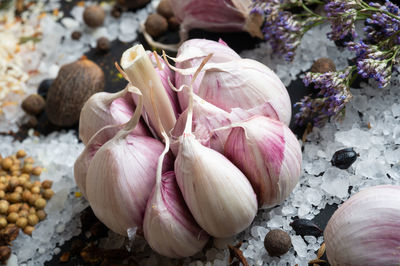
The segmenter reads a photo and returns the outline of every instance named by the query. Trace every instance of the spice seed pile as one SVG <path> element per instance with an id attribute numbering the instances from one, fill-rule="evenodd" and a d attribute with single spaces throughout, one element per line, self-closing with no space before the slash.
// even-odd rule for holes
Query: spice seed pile
<path id="1" fill-rule="evenodd" d="M 43 169 L 38 166 L 34 166 L 34 159 L 28 156 L 24 150 L 19 150 L 16 154 L 3 158 L 0 156 L 1 169 L 0 174 L 0 226 L 3 230 L 8 226 L 16 225 L 26 234 L 31 235 L 36 224 L 40 221 L 46 218 L 46 212 L 43 210 L 47 202 L 55 194 L 51 188 L 53 181 L 47 180 L 41 182 L 37 180 Z"/>

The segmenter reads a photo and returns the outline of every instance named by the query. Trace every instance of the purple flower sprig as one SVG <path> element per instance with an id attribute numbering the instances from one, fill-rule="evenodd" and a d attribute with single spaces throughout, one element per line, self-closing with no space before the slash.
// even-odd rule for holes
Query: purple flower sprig
<path id="1" fill-rule="evenodd" d="M 306 86 L 313 85 L 315 89 L 319 90 L 316 97 L 306 96 L 299 102 L 294 105 L 300 107 L 300 110 L 295 116 L 295 124 L 302 125 L 311 120 L 312 120 L 314 126 L 321 127 L 332 117 L 335 119 L 339 119 L 343 117 L 345 110 L 345 104 L 352 99 L 352 95 L 350 91 L 350 84 L 352 80 L 354 71 L 357 69 L 354 65 L 341 71 L 322 73 L 316 73 L 308 72 L 303 80 Z"/>

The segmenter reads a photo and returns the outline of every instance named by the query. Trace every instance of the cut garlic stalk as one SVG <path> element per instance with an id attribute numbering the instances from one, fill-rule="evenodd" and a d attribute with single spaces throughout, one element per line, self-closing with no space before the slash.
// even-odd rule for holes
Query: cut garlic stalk
<path id="1" fill-rule="evenodd" d="M 153 66 L 153 64 L 142 45 L 136 45 L 122 53 L 121 64 L 130 82 L 135 86 L 139 88 L 143 95 L 144 109 L 147 117 L 144 117 L 146 122 L 150 124 L 149 126 L 155 130 L 157 136 L 161 138 L 161 131 L 157 123 L 156 124 L 157 119 L 152 108 L 150 96 L 150 88 L 154 88 L 155 102 L 159 110 L 163 127 L 164 127 L 167 133 L 173 128 L 176 121 L 174 110 L 167 93 L 163 85 L 161 80 Z"/>

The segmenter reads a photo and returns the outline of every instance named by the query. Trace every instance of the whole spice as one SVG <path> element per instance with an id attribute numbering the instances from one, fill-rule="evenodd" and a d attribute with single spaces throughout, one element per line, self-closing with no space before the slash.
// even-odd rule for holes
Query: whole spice
<path id="1" fill-rule="evenodd" d="M 282 255 L 288 252 L 292 245 L 290 236 L 284 231 L 279 229 L 276 229 L 269 231 L 265 237 L 264 242 L 264 244 L 265 248 L 270 256 L 277 257 Z"/>
<path id="2" fill-rule="evenodd" d="M 177 31 L 179 29 L 180 25 L 180 23 L 178 19 L 174 16 L 173 16 L 169 18 L 168 19 L 168 26 L 169 30 L 173 31 Z"/>
<path id="3" fill-rule="evenodd" d="M 11 248 L 7 246 L 0 246 L 0 262 L 5 263 L 9 258 L 11 254 Z"/>
<path id="4" fill-rule="evenodd" d="M 290 226 L 293 228 L 297 235 L 305 236 L 308 235 L 319 237 L 323 232 L 315 223 L 310 220 L 304 219 L 297 219 L 290 223 Z"/>
<path id="5" fill-rule="evenodd" d="M 156 38 L 162 36 L 168 29 L 168 22 L 166 18 L 158 14 L 154 13 L 155 14 L 150 14 L 147 18 L 145 24 L 146 31 L 154 38 Z"/>
<path id="6" fill-rule="evenodd" d="M 102 25 L 104 21 L 105 17 L 105 12 L 103 8 L 101 6 L 97 5 L 90 5 L 85 8 L 83 15 L 83 19 L 86 24 L 90 27 L 98 27 Z"/>
<path id="7" fill-rule="evenodd" d="M 80 40 L 80 39 L 82 35 L 83 34 L 79 31 L 73 31 L 71 34 L 71 38 L 74 40 Z"/>
<path id="8" fill-rule="evenodd" d="M 311 67 L 310 71 L 316 73 L 321 73 L 334 72 L 336 71 L 336 67 L 332 59 L 323 57 L 316 60 Z"/>
<path id="9" fill-rule="evenodd" d="M 114 5 L 112 11 L 111 10 L 111 14 L 114 18 L 118 18 L 120 17 L 122 12 L 121 8 L 116 5 Z"/>
<path id="10" fill-rule="evenodd" d="M 400 233 L 399 229 L 400 223 L 400 186 L 390 185 L 383 185 L 366 188 L 351 197 L 338 208 L 330 219 L 324 231 L 324 238 L 326 246 L 326 253 L 328 260 L 331 265 L 394 265 L 398 264 L 400 256 L 399 248 L 400 244 Z"/>
<path id="11" fill-rule="evenodd" d="M 346 169 L 350 167 L 356 160 L 359 155 L 355 152 L 353 148 L 345 148 L 335 152 L 331 160 L 331 165 L 339 168 L 342 169 Z"/>
<path id="12" fill-rule="evenodd" d="M 38 88 L 38 94 L 44 98 L 45 99 L 46 99 L 47 93 L 50 87 L 54 80 L 52 79 L 47 79 L 43 80 L 40 84 Z"/>
<path id="13" fill-rule="evenodd" d="M 71 126 L 78 121 L 81 109 L 87 99 L 93 94 L 103 90 L 104 86 L 104 73 L 98 65 L 87 59 L 82 59 L 75 62 L 62 66 L 57 77 L 52 84 L 47 95 L 46 108 L 45 108 L 47 116 L 52 123 L 59 126 Z"/>
<path id="14" fill-rule="evenodd" d="M 97 41 L 97 45 L 96 47 L 99 52 L 108 52 L 110 50 L 111 46 L 111 44 L 108 38 L 104 37 L 100 37 Z"/>
<path id="15" fill-rule="evenodd" d="M 152 0 L 117 0 L 117 3 L 121 6 L 130 9 L 136 9 L 144 6 L 150 2 Z"/>
<path id="16" fill-rule="evenodd" d="M 161 15 L 167 19 L 168 19 L 173 16 L 174 16 L 173 9 L 172 11 L 171 2 L 170 4 L 169 0 L 162 0 L 159 4 L 156 11 L 157 11 L 157 13 Z"/>

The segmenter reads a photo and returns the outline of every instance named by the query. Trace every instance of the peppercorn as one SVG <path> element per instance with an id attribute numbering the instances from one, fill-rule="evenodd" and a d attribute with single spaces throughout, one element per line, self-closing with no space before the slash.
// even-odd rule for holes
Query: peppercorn
<path id="1" fill-rule="evenodd" d="M 306 219 L 297 219 L 290 223 L 290 226 L 293 228 L 297 235 L 305 236 L 307 235 L 311 235 L 317 237 L 318 237 L 324 232 L 319 228 L 320 227 L 313 222 L 313 221 Z"/>
<path id="2" fill-rule="evenodd" d="M 159 4 L 156 11 L 157 11 L 157 13 L 168 19 L 169 18 L 173 16 L 174 14 L 169 1 L 165 0 L 162 0 Z"/>
<path id="3" fill-rule="evenodd" d="M 166 32 L 168 28 L 168 24 L 167 19 L 162 16 L 158 14 L 150 14 L 147 18 L 145 24 L 145 28 L 148 34 L 154 38 L 156 38 L 161 36 Z"/>
<path id="4" fill-rule="evenodd" d="M 336 71 L 336 68 L 334 62 L 329 58 L 322 57 L 324 58 L 320 58 L 314 62 L 310 70 L 311 72 L 318 73 L 323 73 L 332 72 Z"/>
<path id="5" fill-rule="evenodd" d="M 104 21 L 105 17 L 105 12 L 103 8 L 101 6 L 97 5 L 93 5 L 86 7 L 83 14 L 83 19 L 86 24 L 90 27 L 98 27 L 102 25 Z"/>
<path id="6" fill-rule="evenodd" d="M 10 223 L 14 223 L 18 220 L 19 216 L 18 213 L 14 212 L 11 212 L 7 217 L 7 221 Z"/>
<path id="7" fill-rule="evenodd" d="M 109 38 L 104 37 L 100 37 L 97 41 L 97 47 L 96 47 L 98 51 L 103 52 L 108 52 L 110 50 L 111 44 L 109 40 L 107 39 Z"/>
<path id="8" fill-rule="evenodd" d="M 79 40 L 81 38 L 82 34 L 80 31 L 73 31 L 71 34 L 71 39 L 75 40 Z"/>
<path id="9" fill-rule="evenodd" d="M 12 167 L 13 163 L 13 160 L 12 162 L 11 158 L 8 157 L 2 160 L 2 168 L 6 170 L 10 169 Z"/>
<path id="10" fill-rule="evenodd" d="M 23 101 L 21 105 L 22 109 L 28 114 L 33 115 L 37 115 L 41 113 L 44 109 L 45 105 L 45 101 L 43 97 L 37 94 L 32 94 L 23 100 Z"/>
<path id="11" fill-rule="evenodd" d="M 265 237 L 264 242 L 265 249 L 266 249 L 269 255 L 274 257 L 276 256 L 280 256 L 288 252 L 292 245 L 290 236 L 284 231 L 279 229 L 275 229 L 270 231 L 269 231 Z"/>
<path id="12" fill-rule="evenodd" d="M 119 18 L 121 15 L 121 9 L 117 6 L 115 5 L 112 10 L 111 13 L 111 15 L 115 18 Z"/>
<path id="13" fill-rule="evenodd" d="M 38 210 L 36 213 L 36 214 L 40 221 L 44 220 L 45 219 L 47 215 L 45 211 L 43 210 Z"/>
<path id="14" fill-rule="evenodd" d="M 24 233 L 28 235 L 32 235 L 33 230 L 34 232 L 34 227 L 33 226 L 29 226 L 29 225 L 25 227 L 23 231 L 24 231 Z"/>
<path id="15" fill-rule="evenodd" d="M 27 218 L 28 222 L 28 224 L 32 226 L 36 225 L 39 221 L 39 219 L 37 215 L 33 214 L 29 214 Z"/>
<path id="16" fill-rule="evenodd" d="M 41 185 L 42 185 L 42 188 L 47 189 L 51 188 L 53 183 L 53 181 L 49 180 L 44 180 Z"/>
<path id="17" fill-rule="evenodd" d="M 350 167 L 356 160 L 359 155 L 355 152 L 353 148 L 345 148 L 335 152 L 331 160 L 331 165 L 341 169 L 346 169 Z"/>
<path id="18" fill-rule="evenodd" d="M 27 226 L 28 222 L 27 218 L 25 217 L 21 217 L 16 221 L 16 225 L 21 228 L 23 229 Z"/>
<path id="19" fill-rule="evenodd" d="M 32 175 L 39 176 L 41 174 L 42 170 L 42 168 L 37 166 L 38 167 L 34 167 L 32 170 Z"/>
<path id="20" fill-rule="evenodd" d="M 169 18 L 168 19 L 168 26 L 171 31 L 175 31 L 179 30 L 180 26 L 180 23 L 178 19 L 176 18 L 178 17 L 173 16 Z"/>
<path id="21" fill-rule="evenodd" d="M 37 209 L 43 209 L 46 205 L 46 200 L 42 198 L 40 198 L 36 200 L 34 204 Z"/>
<path id="22" fill-rule="evenodd" d="M 26 156 L 28 154 L 23 150 L 18 150 L 16 154 L 17 158 L 22 158 Z"/>

